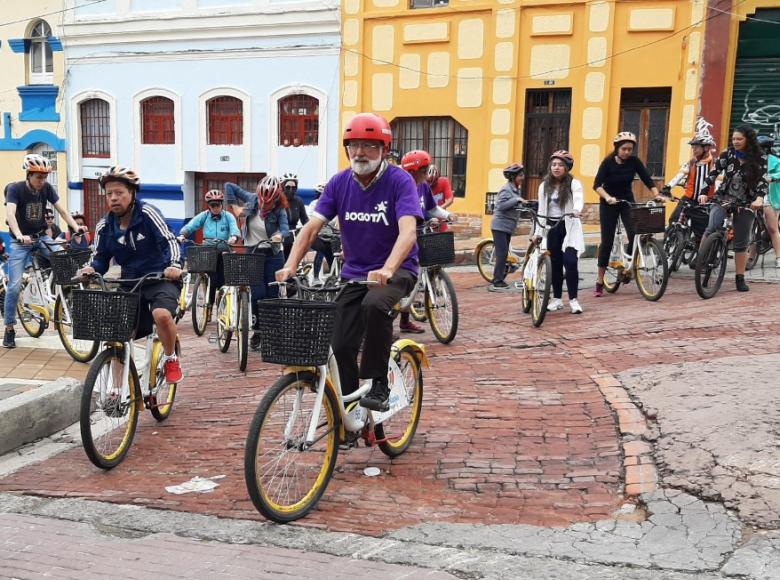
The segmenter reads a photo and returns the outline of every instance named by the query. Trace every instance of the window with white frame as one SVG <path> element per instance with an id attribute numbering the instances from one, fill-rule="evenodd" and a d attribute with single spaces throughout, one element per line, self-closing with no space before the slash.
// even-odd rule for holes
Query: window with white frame
<path id="1" fill-rule="evenodd" d="M 45 21 L 41 20 L 35 24 L 30 33 L 29 66 L 29 84 L 53 84 L 53 53 L 48 39 L 53 35 L 50 27 Z"/>

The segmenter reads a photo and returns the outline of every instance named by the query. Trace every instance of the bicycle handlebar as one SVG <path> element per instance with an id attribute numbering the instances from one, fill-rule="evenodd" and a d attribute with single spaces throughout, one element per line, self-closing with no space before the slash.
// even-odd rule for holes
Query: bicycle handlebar
<path id="1" fill-rule="evenodd" d="M 123 284 L 136 283 L 130 291 L 134 292 L 145 283 L 151 281 L 162 281 L 167 280 L 162 272 L 155 272 L 147 274 L 139 278 L 115 279 L 105 279 L 102 274 L 95 272 L 73 277 L 70 281 L 80 283 L 90 279 L 97 280 L 100 284 L 103 291 L 108 291 L 107 284 Z"/>

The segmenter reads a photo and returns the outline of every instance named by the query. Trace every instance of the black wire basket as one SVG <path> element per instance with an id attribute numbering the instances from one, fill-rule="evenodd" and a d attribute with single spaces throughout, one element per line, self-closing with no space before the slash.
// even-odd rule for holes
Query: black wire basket
<path id="1" fill-rule="evenodd" d="M 219 253 L 219 249 L 214 246 L 189 246 L 187 249 L 187 270 L 193 273 L 212 273 L 216 272 L 217 268 Z"/>
<path id="2" fill-rule="evenodd" d="M 650 234 L 661 233 L 665 231 L 665 208 L 662 206 L 635 206 L 631 208 L 632 219 L 634 226 L 635 234 Z"/>
<path id="3" fill-rule="evenodd" d="M 261 341 L 260 349 L 262 360 L 267 363 L 287 365 L 310 366 L 327 364 L 329 347 L 332 339 L 337 306 L 336 302 L 302 300 L 296 299 L 270 299 L 258 301 L 258 330 Z"/>
<path id="4" fill-rule="evenodd" d="M 72 304 L 73 334 L 75 339 L 84 340 L 118 342 L 125 342 L 132 339 L 136 331 L 140 298 L 140 293 L 117 292 L 91 289 L 74 289 L 72 293 Z"/>
<path id="5" fill-rule="evenodd" d="M 452 264 L 455 260 L 454 235 L 452 232 L 436 232 L 434 233 L 417 234 L 417 241 L 419 248 L 419 257 L 420 265 L 424 267 Z"/>
<path id="6" fill-rule="evenodd" d="M 78 270 L 88 262 L 92 254 L 91 249 L 70 249 L 57 252 L 52 252 L 49 257 L 54 275 L 54 283 L 60 285 L 66 285 L 75 284 L 72 280 Z"/>
<path id="7" fill-rule="evenodd" d="M 225 285 L 232 286 L 239 286 L 244 285 L 255 286 L 262 285 L 264 281 L 264 270 L 265 254 L 233 253 L 224 252 L 223 255 L 223 266 Z"/>

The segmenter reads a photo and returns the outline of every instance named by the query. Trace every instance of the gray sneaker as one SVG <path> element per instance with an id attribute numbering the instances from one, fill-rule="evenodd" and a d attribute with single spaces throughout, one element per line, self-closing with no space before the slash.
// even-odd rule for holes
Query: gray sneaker
<path id="1" fill-rule="evenodd" d="M 6 328 L 4 335 L 3 346 L 4 348 L 11 349 L 16 348 L 15 339 L 15 330 L 12 328 Z"/>
<path id="2" fill-rule="evenodd" d="M 506 292 L 511 290 L 511 287 L 504 281 L 498 281 L 491 284 L 488 288 L 489 291 L 494 292 Z"/>

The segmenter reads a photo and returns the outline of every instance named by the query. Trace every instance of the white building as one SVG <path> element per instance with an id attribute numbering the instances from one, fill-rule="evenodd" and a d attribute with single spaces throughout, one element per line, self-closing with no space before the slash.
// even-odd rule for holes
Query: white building
<path id="1" fill-rule="evenodd" d="M 62 37 L 66 58 L 65 98 L 68 105 L 68 182 L 70 207 L 83 208 L 91 225 L 106 210 L 95 179 L 108 165 L 119 164 L 135 168 L 142 178 L 141 196 L 160 208 L 174 229 L 203 208 L 203 193 L 228 181 L 236 181 L 251 190 L 263 174 L 298 173 L 301 189 L 310 189 L 337 171 L 338 142 L 338 96 L 339 70 L 339 17 L 337 0 L 67 0 Z"/>

